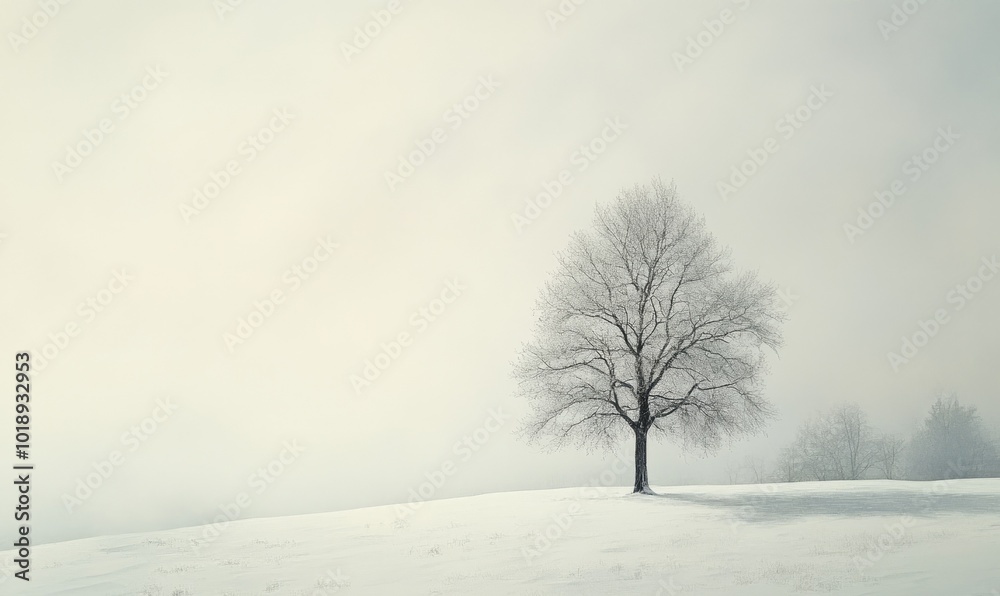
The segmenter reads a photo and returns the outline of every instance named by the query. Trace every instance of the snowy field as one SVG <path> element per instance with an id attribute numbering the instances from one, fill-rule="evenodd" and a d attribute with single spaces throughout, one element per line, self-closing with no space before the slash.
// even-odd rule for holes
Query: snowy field
<path id="1" fill-rule="evenodd" d="M 31 585 L 3 574 L 0 591 L 5 594 L 156 595 L 478 595 L 707 595 L 772 596 L 790 594 L 1000 596 L 1000 479 L 927 483 L 876 481 L 757 486 L 657 488 L 663 496 L 631 496 L 626 489 L 590 488 L 496 494 L 430 502 L 402 517 L 399 508 L 381 507 L 324 514 L 232 522 L 216 536 L 206 527 L 98 538 L 40 546 L 34 550 Z M 192 541 L 208 539 L 196 549 Z"/>

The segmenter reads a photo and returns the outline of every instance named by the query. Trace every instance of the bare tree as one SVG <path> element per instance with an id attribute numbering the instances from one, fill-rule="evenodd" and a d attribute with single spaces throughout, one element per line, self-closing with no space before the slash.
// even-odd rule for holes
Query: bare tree
<path id="1" fill-rule="evenodd" d="M 745 459 L 745 467 L 749 470 L 752 483 L 757 484 L 764 484 L 767 480 L 767 464 L 765 460 L 752 455 L 747 455 Z"/>
<path id="2" fill-rule="evenodd" d="M 725 470 L 730 485 L 740 484 L 741 474 L 743 466 L 740 464 L 729 460 L 725 465 Z"/>
<path id="3" fill-rule="evenodd" d="M 805 479 L 823 481 L 843 479 L 842 468 L 839 464 L 837 454 L 839 450 L 835 436 L 830 426 L 823 419 L 807 421 L 803 424 L 791 449 L 801 455 L 801 473 Z"/>
<path id="4" fill-rule="evenodd" d="M 865 477 L 868 472 L 875 466 L 878 460 L 878 444 L 874 434 L 874 430 L 868 422 L 867 415 L 857 404 L 849 404 L 835 410 L 833 418 L 836 430 L 840 433 L 845 451 L 846 458 L 844 464 L 845 476 L 847 480 L 857 480 Z"/>
<path id="5" fill-rule="evenodd" d="M 799 450 L 794 446 L 782 448 L 778 456 L 775 467 L 775 477 L 778 482 L 798 482 L 802 480 L 803 466 L 803 462 Z"/>
<path id="6" fill-rule="evenodd" d="M 878 442 L 879 460 L 879 466 L 882 473 L 886 479 L 893 480 L 901 478 L 902 458 L 903 451 L 906 443 L 905 440 L 895 435 L 887 434 L 881 437 Z"/>
<path id="7" fill-rule="evenodd" d="M 588 447 L 609 447 L 630 434 L 635 442 L 634 492 L 648 492 L 647 447 L 649 435 L 670 437 L 708 450 L 717 447 L 722 438 L 758 431 L 771 412 L 761 390 L 765 351 L 779 347 L 781 314 L 775 308 L 775 288 L 759 282 L 754 274 L 735 272 L 727 250 L 719 247 L 700 218 L 677 198 L 675 188 L 656 182 L 622 192 L 614 203 L 598 208 L 592 231 L 574 233 L 538 303 L 539 319 L 533 341 L 525 345 L 514 369 L 521 391 L 532 404 L 533 415 L 524 429 L 531 439 L 544 438 L 557 446 L 570 439 Z"/>
<path id="8" fill-rule="evenodd" d="M 803 474 L 816 480 L 855 480 L 864 478 L 879 460 L 878 442 L 863 410 L 857 404 L 849 404 L 834 409 L 815 420 L 803 425 L 794 447 L 803 454 Z"/>

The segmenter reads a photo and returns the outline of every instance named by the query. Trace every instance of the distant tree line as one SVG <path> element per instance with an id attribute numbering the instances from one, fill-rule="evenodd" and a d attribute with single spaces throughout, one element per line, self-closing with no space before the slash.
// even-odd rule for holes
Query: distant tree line
<path id="1" fill-rule="evenodd" d="M 803 424 L 793 442 L 781 450 L 771 464 L 750 456 L 737 468 L 729 467 L 730 482 L 748 481 L 753 483 L 877 479 L 936 480 L 964 478 L 1000 477 L 1000 439 L 987 430 L 975 406 L 961 404 L 955 396 L 938 397 L 920 426 L 909 439 L 879 431 L 870 423 L 867 415 L 858 404 L 846 404 L 826 412 Z"/>

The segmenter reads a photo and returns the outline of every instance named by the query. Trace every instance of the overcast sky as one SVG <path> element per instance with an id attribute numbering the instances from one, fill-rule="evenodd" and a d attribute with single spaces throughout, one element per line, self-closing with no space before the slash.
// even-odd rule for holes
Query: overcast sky
<path id="1" fill-rule="evenodd" d="M 0 163 L 0 360 L 31 349 L 37 370 L 32 382 L 35 536 L 42 541 L 205 524 L 243 491 L 253 498 L 241 517 L 276 516 L 396 503 L 449 461 L 455 469 L 433 498 L 586 484 L 613 461 L 609 453 L 543 452 L 511 434 L 526 407 L 514 396 L 510 362 L 532 331 L 534 302 L 570 233 L 589 224 L 596 204 L 654 176 L 673 181 L 743 268 L 756 269 L 790 296 L 784 346 L 771 366 L 767 394 L 779 413 L 767 435 L 705 459 L 664 442 L 649 457 L 652 484 L 724 482 L 724 464 L 751 454 L 770 457 L 808 416 L 844 401 L 859 401 L 882 429 L 909 434 L 940 390 L 956 391 L 991 420 L 1000 419 L 997 394 L 1000 277 L 977 285 L 972 301 L 950 295 L 998 252 L 995 172 L 999 149 L 997 4 L 988 0 L 928 3 L 890 29 L 891 2 L 585 2 L 563 18 L 557 0 L 398 2 L 343 3 L 246 0 L 232 11 L 208 0 L 154 2 L 71 2 L 46 19 L 35 1 L 17 0 L 0 7 L 2 77 Z M 942 309 L 948 320 L 909 363 L 893 366 L 888 356 Z M 69 512 L 64 499 L 117 450 L 120 465 Z M 860 234 L 844 230 L 896 181 L 904 192 Z M 295 441 L 302 449 L 260 493 L 251 476 Z M 526 201 L 560 178 L 570 181 L 547 207 L 526 213 Z M 390 365 L 359 392 L 352 380 L 385 349 Z M 5 415 L 0 449 L 13 460 L 12 419 Z M 735 192 L 722 186 L 742 164 L 753 173 Z M 486 427 L 475 452 L 454 445 Z M 925 169 L 909 160 L 936 145 Z M 149 435 L 141 429 L 147 416 L 160 418 Z M 387 345 L 408 333 L 400 350 Z"/>

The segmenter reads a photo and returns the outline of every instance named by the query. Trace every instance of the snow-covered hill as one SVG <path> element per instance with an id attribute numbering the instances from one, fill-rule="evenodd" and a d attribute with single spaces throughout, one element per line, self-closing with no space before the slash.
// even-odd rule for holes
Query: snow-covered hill
<path id="1" fill-rule="evenodd" d="M 663 496 L 631 496 L 627 489 L 589 488 L 495 494 L 423 503 L 419 508 L 381 507 L 313 515 L 240 521 L 226 525 L 97 538 L 40 546 L 34 550 L 31 584 L 3 575 L 3 594 L 156 595 L 383 595 L 594 594 L 775 596 L 808 593 L 895 596 L 1000 596 L 1000 479 L 934 483 L 872 482 L 723 487 L 658 488 Z M 13 558 L 7 550 L 0 559 Z"/>

